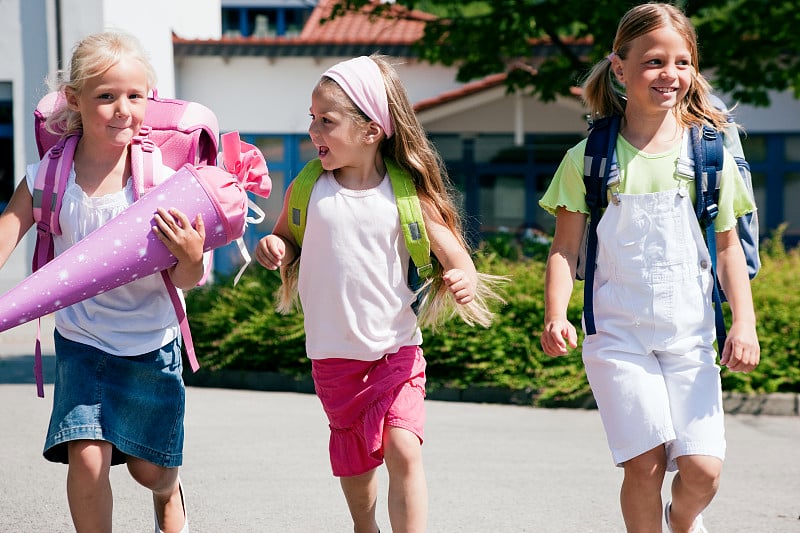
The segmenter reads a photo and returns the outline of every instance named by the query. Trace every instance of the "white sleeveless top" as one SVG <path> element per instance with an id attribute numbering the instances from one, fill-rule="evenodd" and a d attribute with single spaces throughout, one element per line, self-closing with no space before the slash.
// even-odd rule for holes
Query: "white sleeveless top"
<path id="1" fill-rule="evenodd" d="M 304 313 L 307 355 L 310 359 L 341 358 L 369 361 L 380 359 L 384 354 L 393 353 L 403 346 L 422 344 L 422 336 L 417 324 L 417 318 L 410 306 L 416 297 L 407 284 L 407 272 L 410 258 L 402 235 L 397 208 L 390 180 L 386 175 L 378 187 L 367 190 L 347 190 L 337 182 L 331 172 L 325 172 L 316 182 L 309 201 L 298 280 L 299 295 Z"/>
<path id="2" fill-rule="evenodd" d="M 114 356 L 136 356 L 155 350 L 177 338 L 179 331 L 175 311 L 161 275 L 156 273 L 62 309 L 55 312 L 55 326 L 60 334 L 67 339 L 92 346 Z M 131 205 L 134 200 L 132 179 L 122 191 L 100 197 L 89 197 L 75 182 L 75 171 L 72 166 L 58 219 L 63 234 L 53 235 L 54 251 L 58 255 Z M 39 163 L 27 166 L 27 186 L 32 190 Z M 162 170 L 162 177 L 171 176 L 175 171 L 165 165 Z"/>

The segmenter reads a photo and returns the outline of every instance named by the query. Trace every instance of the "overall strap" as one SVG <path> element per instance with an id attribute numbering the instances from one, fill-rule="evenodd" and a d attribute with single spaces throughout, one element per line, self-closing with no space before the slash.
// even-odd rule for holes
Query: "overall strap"
<path id="1" fill-rule="evenodd" d="M 593 308 L 593 279 L 596 266 L 597 250 L 597 228 L 603 209 L 608 205 L 607 196 L 608 182 L 620 176 L 616 158 L 615 149 L 621 121 L 621 116 L 613 115 L 598 120 L 594 123 L 587 139 L 584 156 L 584 182 L 586 189 L 586 202 L 590 212 L 587 233 L 587 244 L 584 280 L 584 321 L 587 335 L 596 334 L 596 329 Z"/>
<path id="2" fill-rule="evenodd" d="M 723 350 L 727 334 L 722 307 L 722 297 L 719 285 L 716 248 L 716 239 L 714 221 L 718 213 L 719 184 L 724 161 L 723 143 L 721 135 L 712 128 L 707 126 L 700 127 L 694 126 L 691 131 L 691 135 L 694 158 L 696 197 L 696 214 L 701 227 L 705 233 L 705 238 L 711 260 L 713 281 L 713 296 L 715 315 L 715 324 L 718 350 Z"/>

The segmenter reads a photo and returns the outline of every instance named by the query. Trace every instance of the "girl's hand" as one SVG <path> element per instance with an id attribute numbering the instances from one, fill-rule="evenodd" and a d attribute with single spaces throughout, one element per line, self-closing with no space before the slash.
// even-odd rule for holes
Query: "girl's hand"
<path id="1" fill-rule="evenodd" d="M 187 216 L 176 208 L 165 209 L 159 207 L 154 217 L 156 224 L 152 229 L 159 238 L 177 259 L 179 263 L 202 263 L 205 237 L 205 229 L 201 214 L 196 215 L 194 224 L 191 224 Z"/>
<path id="2" fill-rule="evenodd" d="M 575 328 L 569 321 L 564 318 L 551 321 L 546 323 L 540 342 L 545 353 L 553 357 L 567 355 L 571 349 L 577 348 L 577 333 Z"/>
<path id="3" fill-rule="evenodd" d="M 734 321 L 728 333 L 724 347 L 721 354 L 720 363 L 728 367 L 730 371 L 739 372 L 749 372 L 757 366 L 760 360 L 760 347 L 754 325 L 745 324 Z"/>
<path id="4" fill-rule="evenodd" d="M 282 238 L 274 234 L 270 234 L 262 238 L 259 242 L 255 252 L 255 258 L 261 265 L 270 270 L 276 270 L 281 266 L 286 255 L 286 244 Z"/>
<path id="5" fill-rule="evenodd" d="M 474 300 L 475 290 L 475 285 L 468 275 L 462 269 L 454 268 L 443 273 L 443 279 L 448 289 L 453 295 L 457 303 L 461 305 L 467 304 Z"/>

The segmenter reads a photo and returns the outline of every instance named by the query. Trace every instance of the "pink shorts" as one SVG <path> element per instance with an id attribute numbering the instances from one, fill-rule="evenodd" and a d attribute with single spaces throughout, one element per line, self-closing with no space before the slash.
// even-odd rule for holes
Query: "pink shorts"
<path id="1" fill-rule="evenodd" d="M 362 361 L 337 358 L 312 360 L 312 374 L 317 394 L 327 415 L 331 431 L 329 447 L 331 465 L 334 476 L 355 476 L 368 472 L 383 463 L 383 434 L 385 426 L 402 428 L 412 432 L 423 442 L 425 411 L 424 407 L 426 362 L 420 346 L 407 346 L 376 361 Z"/>

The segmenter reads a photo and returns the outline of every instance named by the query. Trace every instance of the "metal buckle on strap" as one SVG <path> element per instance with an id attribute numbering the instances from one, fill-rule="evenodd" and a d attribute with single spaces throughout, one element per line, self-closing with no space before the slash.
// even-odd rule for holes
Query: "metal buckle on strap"
<path id="1" fill-rule="evenodd" d="M 422 278 L 430 277 L 433 273 L 433 266 L 431 262 L 427 264 L 422 266 L 417 267 L 417 271 L 418 275 Z"/>
<path id="2" fill-rule="evenodd" d="M 50 233 L 50 227 L 49 223 L 48 223 L 43 220 L 42 220 L 38 222 L 36 227 L 37 235 L 42 236 L 44 236 Z"/>

